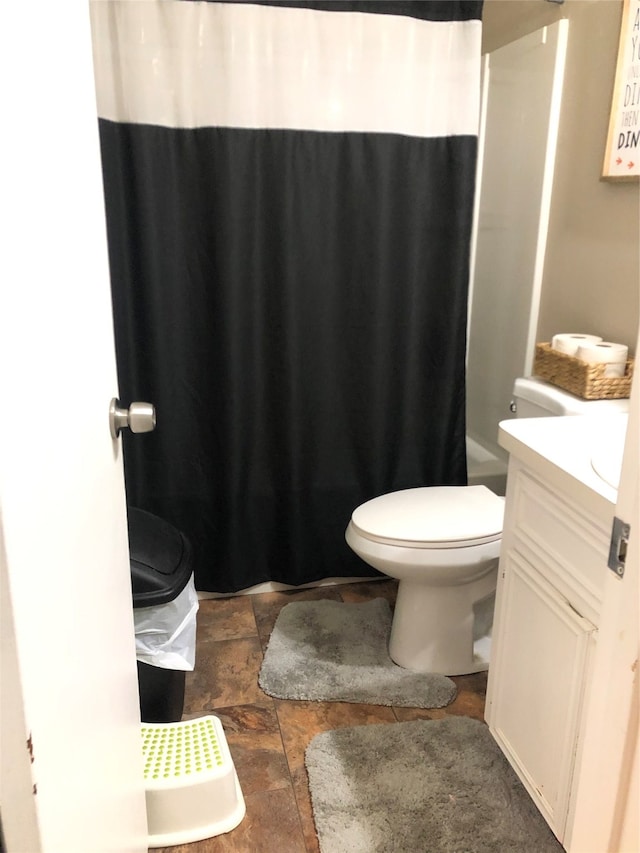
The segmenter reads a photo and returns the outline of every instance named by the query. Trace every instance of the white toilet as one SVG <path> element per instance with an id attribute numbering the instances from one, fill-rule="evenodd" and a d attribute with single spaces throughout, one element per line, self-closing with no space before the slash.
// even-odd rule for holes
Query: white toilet
<path id="1" fill-rule="evenodd" d="M 346 541 L 355 553 L 369 565 L 400 581 L 389 643 L 389 655 L 398 665 L 414 671 L 458 675 L 487 670 L 489 662 L 490 639 L 505 500 L 482 485 L 407 489 L 376 497 L 355 509 L 346 531 Z M 564 415 L 596 415 L 628 411 L 629 400 L 584 401 L 537 378 L 517 379 L 514 390 L 516 417 Z"/>

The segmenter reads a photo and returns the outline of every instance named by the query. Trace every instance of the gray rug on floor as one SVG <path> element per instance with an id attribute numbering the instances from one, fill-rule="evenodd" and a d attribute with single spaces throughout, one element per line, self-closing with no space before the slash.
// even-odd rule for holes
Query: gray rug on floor
<path id="1" fill-rule="evenodd" d="M 483 724 L 465 717 L 449 717 L 442 720 L 360 726 L 324 732 L 313 739 L 307 749 L 305 759 L 308 772 L 314 816 L 322 853 L 563 853 L 561 847 Z"/>
<path id="2" fill-rule="evenodd" d="M 389 656 L 387 648 L 391 625 L 391 609 L 386 599 L 378 598 L 368 602 L 352 604 L 326 600 L 293 602 L 281 610 L 270 638 L 259 677 L 260 686 L 268 695 L 285 699 L 331 701 L 426 708 L 438 708 L 448 705 L 457 694 L 453 680 L 441 675 L 413 673 L 394 664 Z"/>

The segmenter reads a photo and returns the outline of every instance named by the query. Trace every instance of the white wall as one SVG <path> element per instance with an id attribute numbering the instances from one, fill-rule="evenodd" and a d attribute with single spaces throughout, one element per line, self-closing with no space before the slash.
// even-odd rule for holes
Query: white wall
<path id="1" fill-rule="evenodd" d="M 622 0 L 566 0 L 562 5 L 541 0 L 485 0 L 483 16 L 483 52 L 488 52 L 540 27 L 562 18 L 569 18 L 569 37 L 564 91 L 538 329 L 538 341 L 546 341 L 558 331 L 597 333 L 606 339 L 624 343 L 635 352 L 640 308 L 640 183 L 603 181 L 600 177 L 606 142 L 622 13 Z"/>

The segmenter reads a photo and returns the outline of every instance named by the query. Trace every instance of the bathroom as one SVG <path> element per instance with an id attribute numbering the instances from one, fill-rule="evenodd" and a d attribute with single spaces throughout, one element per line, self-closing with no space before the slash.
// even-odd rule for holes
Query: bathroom
<path id="1" fill-rule="evenodd" d="M 599 181 L 620 25 L 620 4 L 607 1 L 590 3 L 568 0 L 563 4 L 488 0 L 483 14 L 485 47 L 488 51 L 566 16 L 571 26 L 563 108 L 538 323 L 538 340 L 545 341 L 558 331 L 596 332 L 609 340 L 622 341 L 635 350 L 638 324 L 637 185 Z M 23 416 L 20 434 L 8 432 L 8 440 L 20 460 L 50 473 L 58 485 L 40 486 L 40 499 L 36 489 L 28 489 L 33 514 L 39 505 L 44 517 L 41 537 L 31 537 L 28 554 L 29 564 L 54 566 L 38 584 L 28 570 L 23 573 L 23 590 L 18 578 L 11 576 L 16 632 L 20 634 L 25 705 L 48 706 L 47 696 L 57 695 L 59 711 L 52 707 L 47 715 L 29 711 L 30 728 L 49 734 L 34 739 L 41 794 L 53 789 L 44 765 L 59 758 L 59 742 L 72 743 L 78 730 L 89 736 L 93 725 L 103 733 L 121 730 L 125 714 L 114 721 L 103 705 L 88 695 L 89 723 L 76 710 L 81 692 L 100 693 L 101 678 L 85 678 L 94 658 L 78 646 L 78 610 L 89 595 L 96 606 L 113 592 L 107 584 L 92 592 L 88 584 L 69 581 L 71 590 L 83 587 L 83 596 L 71 597 L 66 617 L 62 601 L 55 615 L 49 604 L 60 597 L 59 585 L 68 568 L 45 550 L 64 514 L 59 499 L 68 469 L 59 461 L 59 445 L 42 428 L 42 419 Z M 22 374 L 29 382 L 14 385 L 8 377 L 9 398 L 22 403 L 21 412 L 29 412 L 27 390 L 38 387 L 37 378 L 47 378 L 39 406 L 62 414 L 53 427 L 77 440 L 82 416 L 73 403 L 88 399 L 89 367 L 73 388 L 63 388 L 45 360 L 32 358 L 33 341 L 55 341 L 45 322 L 47 316 L 57 317 L 61 308 L 60 297 L 49 288 L 36 289 L 24 287 L 24 341 L 16 340 L 9 329 L 4 341 L 12 341 L 5 364 L 23 360 Z M 54 660 L 78 660 L 78 664 L 60 686 L 55 665 L 45 672 L 42 666 L 43 637 L 63 636 L 60 615 L 73 626 Z M 32 524 L 20 523 L 8 502 L 3 506 L 7 565 L 23 565 L 16 549 L 16 524 L 27 535 L 33 532 Z M 13 216 L 32 230 L 36 212 L 28 193 L 22 202 L 10 195 Z M 87 769 L 78 764 L 75 775 L 66 774 L 74 797 L 84 803 L 83 783 Z M 86 556 L 91 541 L 80 535 L 72 553 L 86 573 Z M 42 108 L 52 129 L 60 119 L 62 108 L 53 97 Z M 42 133 L 33 146 L 25 136 L 18 146 L 35 159 L 42 157 Z M 28 123 L 27 99 L 11 101 L 13 115 Z M 78 511 L 83 519 L 103 505 L 97 496 Z M 29 317 L 28 304 L 35 292 L 44 309 Z M 32 623 L 40 625 L 40 639 L 34 638 L 32 649 L 26 636 Z M 34 39 L 56 30 L 54 22 L 29 36 Z M 45 805 L 38 805 L 44 825 L 53 818 Z M 83 339 L 73 347 L 75 359 L 91 341 Z M 96 620 L 87 612 L 85 629 L 89 635 Z M 287 799 L 276 785 L 271 803 Z M 36 804 L 27 799 L 24 813 L 31 816 Z M 36 45 L 43 56 L 49 56 L 50 44 Z M 102 422 L 97 416 L 88 427 L 99 431 Z M 26 18 L 13 31 L 28 31 Z M 45 263 L 37 280 L 48 281 Z M 5 79 L 15 79 L 14 67 L 5 73 Z M 25 250 L 23 262 L 36 263 Z M 21 768 L 22 755 L 16 751 L 17 768 Z M 7 278 L 17 275 L 13 267 L 7 269 Z M 88 299 L 81 311 L 91 311 Z M 69 842 L 66 849 L 83 849 Z M 41 849 L 36 843 L 23 849 Z M 109 550 L 105 539 L 100 550 Z M 102 391 L 99 406 L 105 408 Z M 70 309 L 61 303 L 66 316 Z"/>

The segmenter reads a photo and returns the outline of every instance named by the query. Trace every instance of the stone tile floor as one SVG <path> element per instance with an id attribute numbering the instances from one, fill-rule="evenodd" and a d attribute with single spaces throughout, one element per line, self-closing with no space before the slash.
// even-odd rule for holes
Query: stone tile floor
<path id="1" fill-rule="evenodd" d="M 200 601 L 198 623 L 195 671 L 187 675 L 184 715 L 185 720 L 212 712 L 221 719 L 246 803 L 246 816 L 237 828 L 226 834 L 198 842 L 161 849 L 166 853 L 319 853 L 304 761 L 305 748 L 317 733 L 338 727 L 462 715 L 483 720 L 487 673 L 455 677 L 459 692 L 453 703 L 445 708 L 430 710 L 330 702 L 291 701 L 274 699 L 265 694 L 258 685 L 258 675 L 270 634 L 281 608 L 290 601 L 328 599 L 349 602 L 364 601 L 383 596 L 394 604 L 398 584 L 392 580 L 375 581 Z"/>

